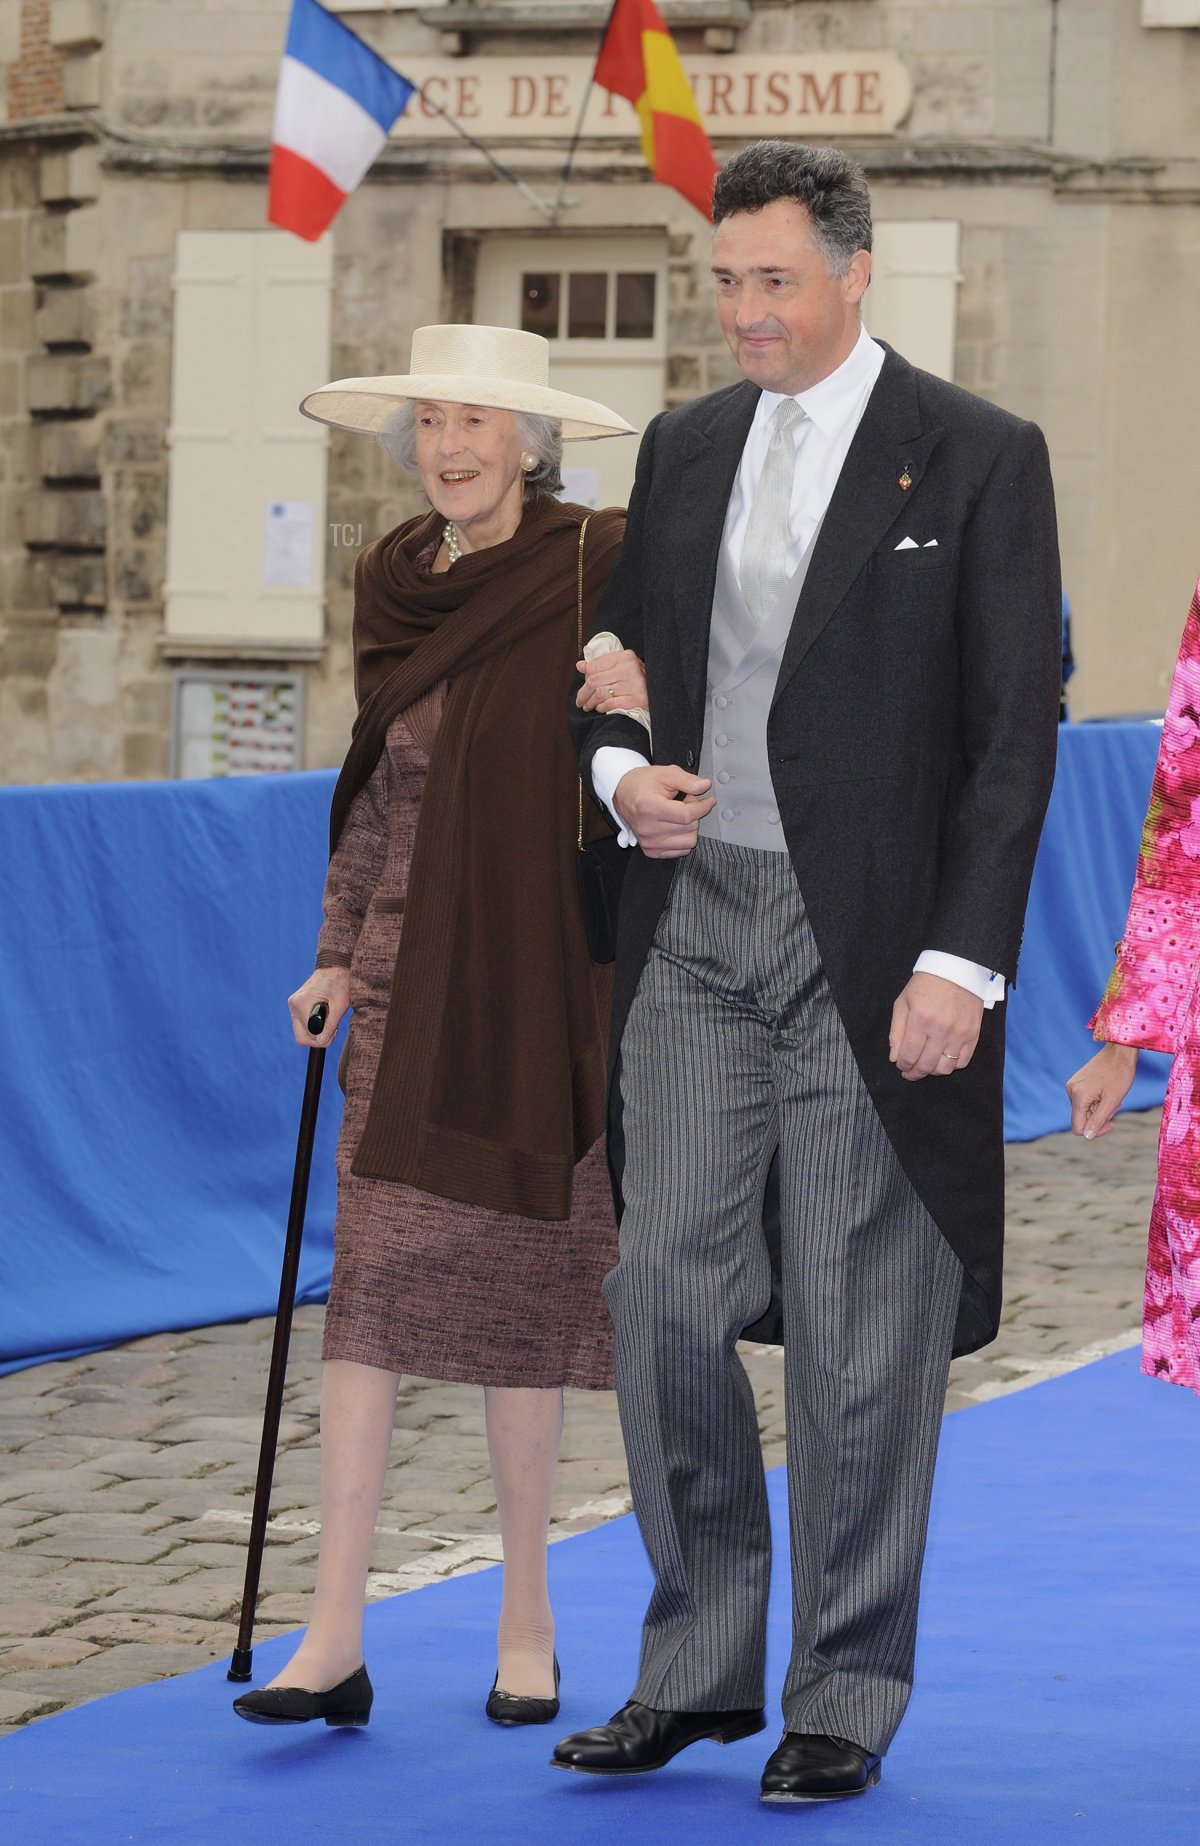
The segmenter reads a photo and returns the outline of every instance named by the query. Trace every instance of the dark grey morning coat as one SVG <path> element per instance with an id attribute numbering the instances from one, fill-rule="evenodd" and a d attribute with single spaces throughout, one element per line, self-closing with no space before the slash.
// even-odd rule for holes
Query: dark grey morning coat
<path id="1" fill-rule="evenodd" d="M 1003 1226 L 1002 1084 L 1005 1005 L 987 1011 L 973 1063 L 950 1078 L 905 1082 L 888 1060 L 891 1009 L 922 949 L 940 949 L 1015 978 L 1029 883 L 1054 771 L 1060 687 L 1060 582 L 1054 502 L 1046 445 L 1038 428 L 887 353 L 815 545 L 787 643 L 768 724 L 769 764 L 788 849 L 837 1006 L 878 1113 L 908 1175 L 965 1269 L 956 1351 L 971 1351 L 995 1336 L 1000 1311 Z M 624 546 L 594 620 L 644 657 L 652 712 L 654 761 L 694 769 L 701 755 L 712 595 L 727 505 L 759 393 L 748 381 L 655 418 L 642 442 Z M 625 881 L 615 977 L 611 1071 L 618 1070 L 623 1026 L 677 865 L 633 852 Z M 577 713 L 570 713 L 586 787 L 595 750 L 608 743 L 645 749 L 645 732 L 632 719 Z M 618 1084 L 611 1088 L 610 1145 L 618 1202 L 623 1151 Z"/>

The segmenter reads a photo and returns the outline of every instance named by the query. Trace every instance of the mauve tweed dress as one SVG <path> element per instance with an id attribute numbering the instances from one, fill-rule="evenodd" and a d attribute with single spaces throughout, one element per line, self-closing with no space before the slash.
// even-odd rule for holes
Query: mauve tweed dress
<path id="1" fill-rule="evenodd" d="M 535 1220 L 439 1197 L 399 1182 L 354 1176 L 349 1167 L 366 1121 L 383 1036 L 421 798 L 445 688 L 439 687 L 393 721 L 379 765 L 356 798 L 329 866 L 317 962 L 350 967 L 352 1007 L 345 1075 L 346 1104 L 337 1153 L 338 1199 L 333 1277 L 325 1324 L 323 1356 L 426 1377 L 498 1387 L 612 1387 L 612 1328 L 601 1294 L 601 1280 L 617 1259 L 617 1234 L 602 1141 L 576 1167 L 570 1221 Z"/>

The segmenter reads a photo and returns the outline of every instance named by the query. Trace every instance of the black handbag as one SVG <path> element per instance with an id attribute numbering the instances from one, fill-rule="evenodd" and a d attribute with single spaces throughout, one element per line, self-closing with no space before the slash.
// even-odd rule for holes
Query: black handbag
<path id="1" fill-rule="evenodd" d="M 598 963 L 610 963 L 615 959 L 619 905 L 629 851 L 620 847 L 616 836 L 611 834 L 585 844 L 580 837 L 576 863 L 582 915 L 591 958 Z"/>
<path id="2" fill-rule="evenodd" d="M 615 959 L 619 905 L 629 851 L 618 844 L 617 836 L 612 832 L 585 843 L 583 835 L 584 813 L 584 790 L 580 779 L 579 796 L 576 869 L 583 923 L 591 957 L 596 963 L 610 963 Z M 577 608 L 578 616 L 578 657 L 582 657 L 584 597 L 584 541 L 588 522 L 585 518 L 580 530 L 578 561 Z"/>

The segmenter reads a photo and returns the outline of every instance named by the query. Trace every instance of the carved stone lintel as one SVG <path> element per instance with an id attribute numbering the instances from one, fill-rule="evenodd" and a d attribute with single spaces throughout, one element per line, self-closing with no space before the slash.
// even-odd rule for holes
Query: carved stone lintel
<path id="1" fill-rule="evenodd" d="M 597 35 L 603 30 L 611 10 L 608 0 L 548 0 L 546 4 L 515 0 L 508 4 L 464 4 L 462 0 L 450 0 L 447 5 L 421 11 L 418 16 L 422 23 L 442 33 L 457 30 L 467 33 L 513 34 L 576 31 Z M 740 28 L 749 23 L 751 15 L 749 0 L 659 0 L 659 10 L 668 28 Z"/>
<path id="2" fill-rule="evenodd" d="M 290 664 L 317 664 L 324 658 L 329 643 L 324 640 L 312 643 L 241 641 L 234 639 L 190 638 L 185 636 L 163 635 L 157 643 L 158 652 L 165 661 L 181 664 L 219 664 L 244 665 L 250 661 L 276 666 Z"/>

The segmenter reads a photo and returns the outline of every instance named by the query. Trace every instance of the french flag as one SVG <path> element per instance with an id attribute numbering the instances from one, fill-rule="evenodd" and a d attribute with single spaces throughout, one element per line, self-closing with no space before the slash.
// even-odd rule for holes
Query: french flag
<path id="1" fill-rule="evenodd" d="M 276 101 L 269 180 L 268 221 L 313 242 L 327 229 L 347 196 L 356 188 L 384 146 L 391 127 L 402 114 L 415 87 L 316 0 L 293 0 Z"/>

